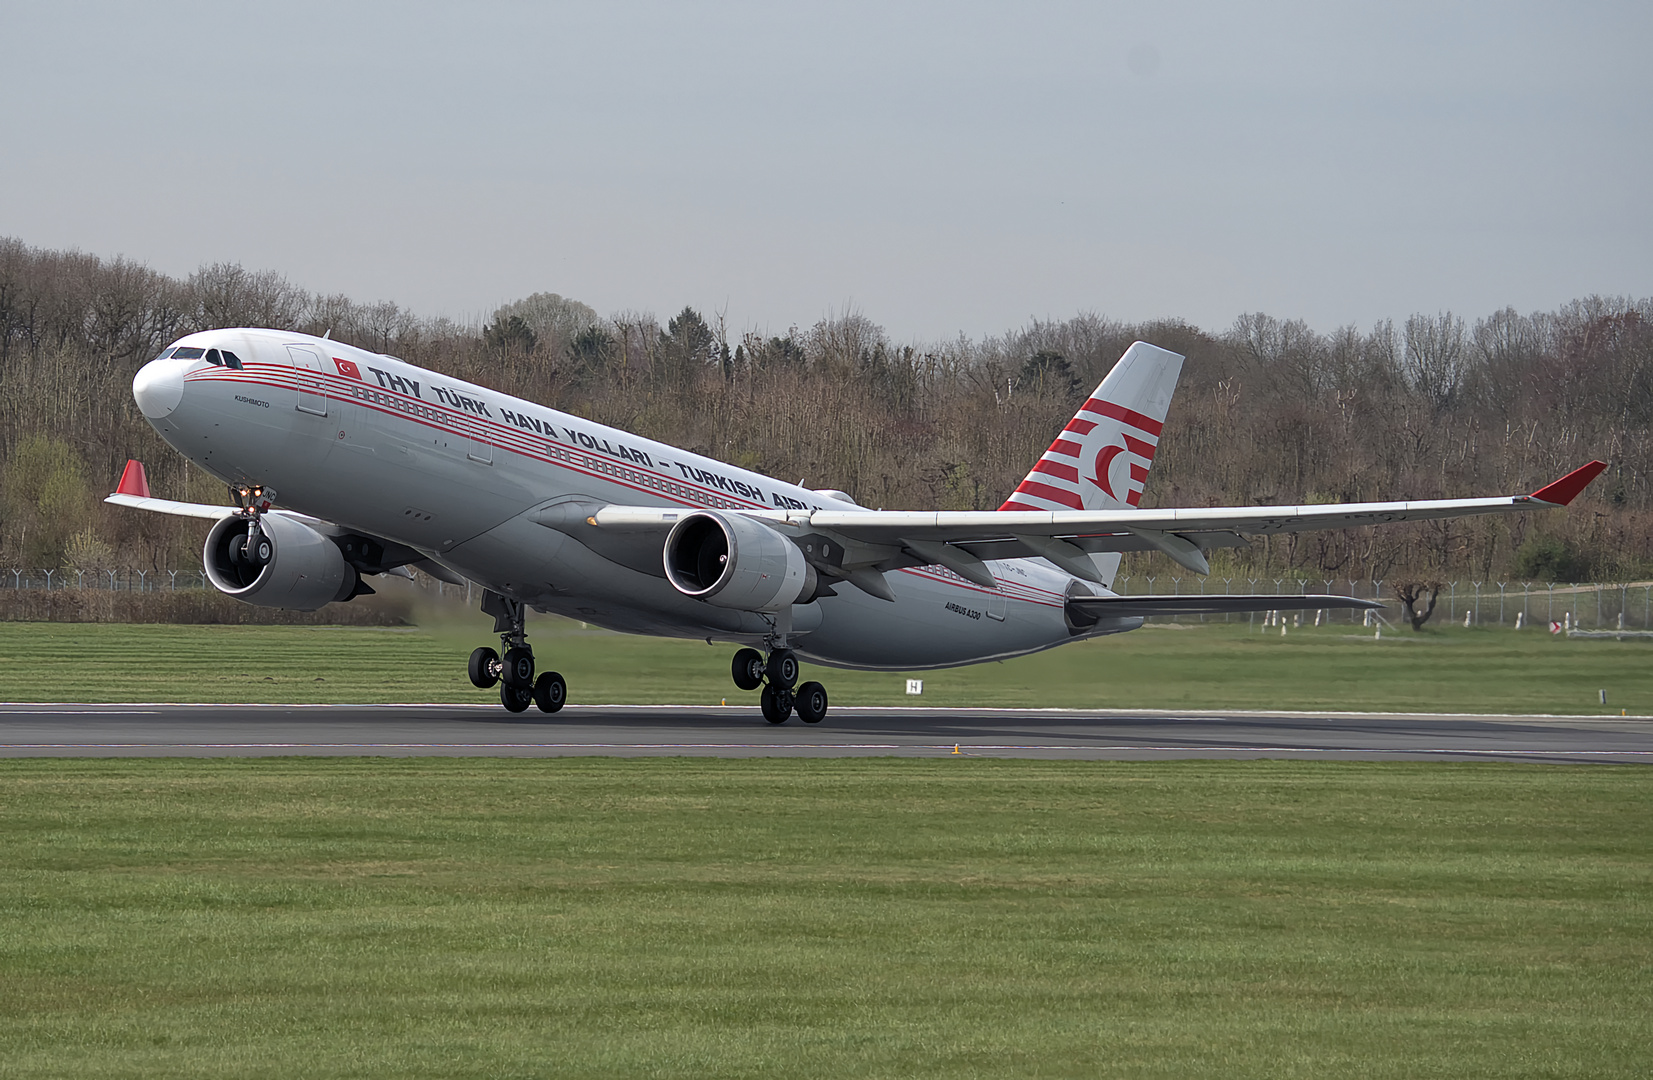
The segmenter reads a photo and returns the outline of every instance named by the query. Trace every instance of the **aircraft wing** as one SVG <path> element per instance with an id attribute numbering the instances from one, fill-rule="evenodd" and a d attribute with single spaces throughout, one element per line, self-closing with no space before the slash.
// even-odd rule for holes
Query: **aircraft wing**
<path id="1" fill-rule="evenodd" d="M 1100 581 L 1089 553 L 1157 549 L 1197 574 L 1210 573 L 1201 549 L 1244 545 L 1246 535 L 1344 528 L 1407 521 L 1555 508 L 1569 504 L 1607 465 L 1596 460 L 1531 493 L 1488 498 L 1336 504 L 1155 509 L 936 512 L 847 510 L 783 511 L 727 511 L 766 521 L 798 539 L 816 535 L 839 542 L 831 563 L 817 568 L 880 594 L 881 590 L 862 573 L 929 564 L 941 565 L 974 582 L 993 588 L 993 579 L 982 560 L 1039 556 L 1085 580 Z M 611 505 L 565 505 L 533 515 L 543 525 L 573 533 L 600 552 L 612 543 L 617 549 L 663 533 L 694 509 Z M 650 550 L 638 550 L 657 563 L 658 549 Z"/>
<path id="2" fill-rule="evenodd" d="M 1073 537 L 1103 533 L 1186 533 L 1225 532 L 1257 534 L 1343 528 L 1415 520 L 1552 508 L 1569 504 L 1607 465 L 1595 460 L 1531 494 L 1489 498 L 1335 504 L 1084 511 L 883 512 L 817 511 L 809 516 L 810 525 L 870 543 L 910 537 L 956 544 L 1014 535 Z"/>

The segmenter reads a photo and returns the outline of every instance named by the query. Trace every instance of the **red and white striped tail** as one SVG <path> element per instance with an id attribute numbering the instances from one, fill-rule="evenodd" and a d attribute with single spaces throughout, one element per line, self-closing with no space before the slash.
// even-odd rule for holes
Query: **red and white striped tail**
<path id="1" fill-rule="evenodd" d="M 1154 456 L 1184 356 L 1137 341 L 1127 351 L 1000 509 L 1005 510 L 1098 510 L 1137 506 Z"/>

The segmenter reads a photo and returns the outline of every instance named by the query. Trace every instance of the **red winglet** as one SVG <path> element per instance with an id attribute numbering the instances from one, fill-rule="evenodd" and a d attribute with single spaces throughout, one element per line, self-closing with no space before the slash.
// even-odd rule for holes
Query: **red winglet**
<path id="1" fill-rule="evenodd" d="M 1607 462 L 1596 460 L 1575 470 L 1533 493 L 1530 498 L 1562 506 L 1569 504 L 1594 479 L 1607 468 Z"/>
<path id="2" fill-rule="evenodd" d="M 126 465 L 115 493 L 125 495 L 147 498 L 151 497 L 144 467 L 141 462 L 130 458 Z"/>

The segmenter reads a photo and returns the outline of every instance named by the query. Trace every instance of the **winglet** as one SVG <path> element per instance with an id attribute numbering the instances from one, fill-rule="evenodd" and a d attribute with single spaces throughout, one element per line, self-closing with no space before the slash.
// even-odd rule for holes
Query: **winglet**
<path id="1" fill-rule="evenodd" d="M 1599 460 L 1594 460 L 1531 494 L 1530 498 L 1560 506 L 1568 505 L 1593 480 L 1607 468 L 1607 463 Z"/>
<path id="2" fill-rule="evenodd" d="M 134 496 L 142 498 L 150 498 L 151 496 L 143 464 L 135 459 L 129 459 L 125 467 L 115 494 Z"/>

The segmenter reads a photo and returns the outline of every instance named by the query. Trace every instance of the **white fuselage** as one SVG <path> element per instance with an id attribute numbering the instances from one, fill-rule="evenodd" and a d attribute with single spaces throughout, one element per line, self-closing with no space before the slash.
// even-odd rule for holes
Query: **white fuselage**
<path id="1" fill-rule="evenodd" d="M 224 482 L 273 488 L 277 505 L 415 549 L 461 576 L 540 609 L 625 632 L 755 643 L 774 632 L 773 616 L 717 607 L 679 593 L 662 574 L 613 562 L 566 533 L 537 523 L 530 515 L 558 502 L 746 510 L 857 509 L 846 501 L 340 343 L 292 333 L 226 329 L 191 335 L 178 343 L 232 350 L 244 364 L 240 371 L 197 360 L 154 360 L 138 378 L 150 391 L 139 400 L 157 431 L 181 453 Z M 998 589 L 983 588 L 937 566 L 912 567 L 887 574 L 894 604 L 841 583 L 834 594 L 791 608 L 797 651 L 819 662 L 844 667 L 896 670 L 951 666 L 1030 653 L 1093 634 L 1135 629 L 1141 619 L 1113 619 L 1081 633 L 1068 625 L 1063 600 L 1075 579 L 1038 558 L 988 561 Z"/>

